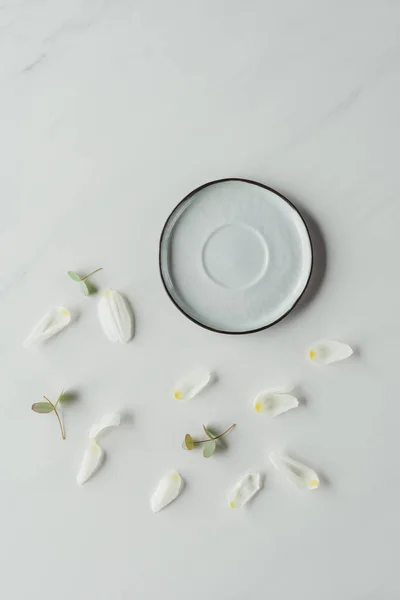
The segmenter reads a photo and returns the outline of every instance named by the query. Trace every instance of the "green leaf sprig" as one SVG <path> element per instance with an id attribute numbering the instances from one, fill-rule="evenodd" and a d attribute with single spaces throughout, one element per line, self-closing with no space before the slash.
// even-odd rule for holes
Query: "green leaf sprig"
<path id="1" fill-rule="evenodd" d="M 87 296 L 91 294 L 96 292 L 97 290 L 96 286 L 89 280 L 90 277 L 101 270 L 103 268 L 99 268 L 82 277 L 77 273 L 73 271 L 68 271 L 67 274 L 73 281 L 79 282 L 82 292 Z"/>
<path id="2" fill-rule="evenodd" d="M 216 449 L 217 440 L 221 438 L 231 431 L 236 427 L 236 424 L 232 424 L 227 430 L 220 434 L 216 436 L 212 434 L 210 430 L 203 424 L 203 429 L 208 439 L 204 440 L 194 440 L 190 434 L 186 434 L 183 442 L 182 443 L 182 447 L 186 450 L 193 451 L 194 446 L 199 444 L 203 444 L 203 456 L 206 458 L 210 458 L 214 453 Z"/>
<path id="3" fill-rule="evenodd" d="M 61 432 L 62 439 L 65 440 L 65 431 L 59 414 L 57 410 L 57 406 L 62 400 L 63 395 L 65 391 L 62 391 L 57 400 L 55 404 L 54 404 L 45 396 L 42 397 L 47 401 L 45 402 L 37 402 L 32 405 L 32 411 L 42 414 L 46 414 L 52 412 L 54 412 L 58 420 Z"/>

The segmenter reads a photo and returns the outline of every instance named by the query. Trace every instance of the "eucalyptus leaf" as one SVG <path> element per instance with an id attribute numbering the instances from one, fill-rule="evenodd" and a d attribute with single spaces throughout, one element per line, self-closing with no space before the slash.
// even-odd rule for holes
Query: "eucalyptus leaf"
<path id="1" fill-rule="evenodd" d="M 53 411 L 53 407 L 47 402 L 37 402 L 32 405 L 32 410 L 35 412 L 44 414 L 49 413 Z"/>
<path id="2" fill-rule="evenodd" d="M 68 271 L 67 273 L 70 278 L 74 281 L 81 281 L 81 278 L 76 272 L 72 271 Z"/>
<path id="3" fill-rule="evenodd" d="M 194 443 L 191 435 L 186 433 L 184 441 L 186 446 L 187 451 L 188 450 L 192 450 L 194 446 Z"/>
<path id="4" fill-rule="evenodd" d="M 62 392 L 57 400 L 56 405 L 59 403 L 61 404 L 65 404 L 73 402 L 79 398 L 79 393 L 78 395 L 77 391 L 72 390 L 68 390 Z"/>
<path id="5" fill-rule="evenodd" d="M 211 441 L 206 442 L 203 447 L 203 455 L 205 458 L 209 458 L 210 457 L 214 454 L 216 447 L 216 442 L 213 440 L 209 440 Z"/>
<path id="6" fill-rule="evenodd" d="M 58 404 L 63 401 L 64 390 L 62 390 L 62 391 L 59 395 L 55 403 L 56 408 Z"/>
<path id="7" fill-rule="evenodd" d="M 81 281 L 80 284 L 81 292 L 82 290 L 83 294 L 87 296 L 90 295 L 90 291 L 88 285 L 89 284 L 85 281 Z"/>
<path id="8" fill-rule="evenodd" d="M 88 279 L 93 275 L 103 269 L 99 268 L 82 277 L 73 271 L 68 271 L 67 274 L 72 280 L 80 283 L 81 291 L 87 296 L 91 295 L 92 293 L 96 293 L 99 289 Z"/>
<path id="9" fill-rule="evenodd" d="M 213 439 L 215 436 L 207 427 L 203 425 L 203 428 L 206 435 L 211 439 Z"/>
<path id="10" fill-rule="evenodd" d="M 96 293 L 98 290 L 97 286 L 90 280 L 86 279 L 84 283 L 86 284 L 88 292 L 88 296 L 89 295 Z"/>

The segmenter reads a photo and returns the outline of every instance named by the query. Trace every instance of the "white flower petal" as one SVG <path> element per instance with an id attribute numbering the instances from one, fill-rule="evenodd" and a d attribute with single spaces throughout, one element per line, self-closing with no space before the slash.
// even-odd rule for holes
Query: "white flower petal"
<path id="1" fill-rule="evenodd" d="M 311 361 L 320 364 L 328 364 L 346 359 L 353 354 L 352 348 L 347 344 L 335 341 L 327 340 L 323 340 L 316 343 L 309 349 L 308 356 Z"/>
<path id="2" fill-rule="evenodd" d="M 90 440 L 88 445 L 85 451 L 81 466 L 79 472 L 77 476 L 77 481 L 78 485 L 82 485 L 98 470 L 102 463 L 104 459 L 104 452 L 95 440 Z"/>
<path id="3" fill-rule="evenodd" d="M 52 309 L 42 318 L 29 335 L 23 344 L 26 348 L 32 345 L 37 344 L 51 337 L 63 329 L 70 323 L 71 317 L 70 312 L 65 307 L 57 307 Z"/>
<path id="4" fill-rule="evenodd" d="M 110 341 L 127 343 L 132 338 L 134 325 L 133 312 L 124 297 L 114 290 L 106 289 L 99 300 L 98 309 L 99 320 L 106 335 Z"/>
<path id="5" fill-rule="evenodd" d="M 97 440 L 99 436 L 105 429 L 118 426 L 121 420 L 121 417 L 119 413 L 109 413 L 102 417 L 99 423 L 92 426 L 89 433 L 89 443 L 85 451 L 81 467 L 77 477 L 77 482 L 80 486 L 87 481 L 99 468 L 104 461 L 105 453 L 103 449 L 98 445 Z"/>
<path id="6" fill-rule="evenodd" d="M 157 487 L 152 496 L 150 502 L 151 508 L 153 512 L 158 512 L 178 497 L 183 490 L 184 484 L 180 474 L 176 471 L 170 471 L 163 476 L 159 482 Z"/>
<path id="7" fill-rule="evenodd" d="M 254 402 L 254 408 L 257 413 L 274 417 L 294 408 L 298 407 L 299 403 L 296 397 L 287 393 L 275 391 L 264 391 L 257 396 Z"/>
<path id="8" fill-rule="evenodd" d="M 313 469 L 285 455 L 280 455 L 272 451 L 269 456 L 271 462 L 277 470 L 281 471 L 286 477 L 300 489 L 304 489 L 313 490 L 318 488 L 320 483 L 318 475 Z"/>
<path id="9" fill-rule="evenodd" d="M 115 427 L 119 426 L 121 421 L 121 415 L 115 412 L 115 413 L 106 414 L 106 415 L 102 417 L 99 423 L 92 426 L 89 433 L 89 439 L 97 439 L 102 431 L 103 432 L 106 428 Z"/>
<path id="10" fill-rule="evenodd" d="M 228 503 L 231 508 L 242 508 L 261 488 L 261 474 L 257 472 L 255 473 L 248 473 L 241 479 L 235 485 L 229 492 L 227 497 Z"/>
<path id="11" fill-rule="evenodd" d="M 175 399 L 184 400 L 192 399 L 194 397 L 205 387 L 211 382 L 211 373 L 205 369 L 196 369 L 186 374 L 186 375 L 176 382 L 173 393 Z"/>

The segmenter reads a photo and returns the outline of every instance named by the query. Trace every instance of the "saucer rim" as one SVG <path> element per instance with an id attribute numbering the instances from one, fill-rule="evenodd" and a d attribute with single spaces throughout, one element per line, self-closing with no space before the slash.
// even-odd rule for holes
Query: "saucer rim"
<path id="1" fill-rule="evenodd" d="M 215 333 L 229 335 L 246 335 L 260 332 L 270 328 L 277 324 L 289 315 L 294 309 L 305 293 L 310 282 L 314 264 L 314 250 L 309 229 L 304 218 L 299 210 L 291 201 L 278 191 L 271 187 L 256 181 L 244 178 L 231 177 L 214 180 L 204 183 L 187 194 L 173 209 L 167 218 L 161 232 L 159 242 L 159 272 L 163 286 L 170 300 L 181 313 L 188 319 L 202 328 Z M 170 221 L 178 209 L 193 196 L 204 188 L 215 184 L 230 181 L 238 181 L 258 186 L 275 194 L 290 206 L 299 216 L 305 228 L 310 245 L 311 257 L 308 277 L 306 282 L 302 291 L 288 310 L 276 320 L 266 325 L 252 329 L 237 331 L 228 331 L 223 329 L 219 329 L 205 324 L 190 315 L 179 305 L 171 294 L 164 278 L 162 266 L 162 248 L 166 230 Z"/>

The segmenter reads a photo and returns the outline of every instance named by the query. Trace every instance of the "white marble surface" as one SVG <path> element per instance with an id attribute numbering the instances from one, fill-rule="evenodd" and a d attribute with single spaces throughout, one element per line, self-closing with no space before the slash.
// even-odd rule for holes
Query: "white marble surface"
<path id="1" fill-rule="evenodd" d="M 1 478 L 1 597 L 8 600 L 86 598 L 90 600 L 151 600 L 256 599 L 391 600 L 400 596 L 395 560 L 399 551 L 399 290 L 399 200 L 398 181 L 400 6 L 395 1 L 273 0 L 154 0 L 3 0 L 0 7 L 1 207 L 0 232 L 0 336 L 2 396 L 0 414 Z M 203 331 L 184 318 L 171 304 L 161 286 L 157 265 L 158 237 L 167 214 L 186 193 L 203 182 L 225 176 L 249 177 L 275 187 L 299 205 L 323 232 L 327 256 L 325 276 L 321 278 L 324 250 L 317 238 L 318 271 L 308 301 L 275 328 L 253 336 L 229 338 Z M 96 298 L 84 298 L 65 274 L 66 269 L 90 269 L 103 266 L 95 281 L 127 293 L 137 314 L 137 336 L 129 346 L 114 346 L 105 339 L 97 324 Z M 81 489 L 74 483 L 88 427 L 106 411 L 121 408 L 132 412 L 133 421 L 106 439 L 109 460 L 97 477 Z M 279 479 L 266 462 L 268 450 L 287 448 L 327 477 L 320 491 L 303 495 Z M 307 405 L 270 424 L 251 411 L 251 398 L 264 386 L 289 381 L 301 386 Z M 62 302 L 81 313 L 78 323 L 38 351 L 24 351 L 22 341 L 37 318 L 49 307 Z M 204 421 L 224 427 L 236 421 L 227 452 L 209 461 L 182 451 L 179 443 L 186 430 L 196 433 Z M 197 363 L 215 367 L 221 380 L 206 396 L 183 406 L 169 397 L 174 377 Z M 312 369 L 304 359 L 304 346 L 325 335 L 359 346 L 358 356 L 329 369 Z M 266 473 L 265 488 L 247 511 L 228 511 L 224 493 L 248 467 Z M 183 496 L 168 509 L 153 516 L 147 498 L 164 470 L 178 468 L 188 483 Z M 61 442 L 54 417 L 35 415 L 29 407 L 45 393 L 53 398 L 64 385 L 79 391 L 79 400 L 65 412 L 66 442 Z"/>

